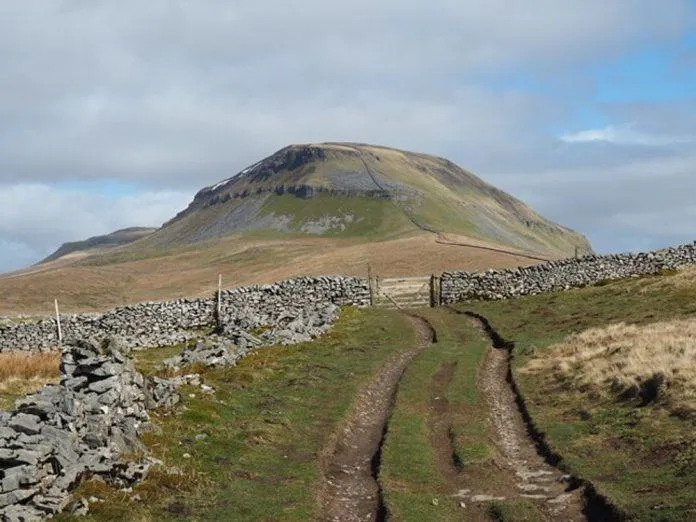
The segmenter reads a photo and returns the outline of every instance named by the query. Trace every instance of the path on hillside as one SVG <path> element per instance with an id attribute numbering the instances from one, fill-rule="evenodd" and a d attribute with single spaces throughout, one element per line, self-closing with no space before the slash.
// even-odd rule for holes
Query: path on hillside
<path id="1" fill-rule="evenodd" d="M 322 452 L 319 459 L 322 475 L 318 498 L 320 506 L 320 520 L 345 522 L 383 520 L 384 508 L 376 476 L 381 456 L 381 447 L 390 410 L 394 400 L 398 382 L 409 363 L 435 340 L 435 331 L 424 319 L 408 316 L 409 321 L 417 334 L 417 343 L 408 349 L 394 354 L 375 374 L 370 382 L 360 390 L 348 415 Z"/>
<path id="2" fill-rule="evenodd" d="M 427 224 L 423 223 L 409 210 L 405 206 L 398 204 L 396 198 L 392 198 L 389 189 L 382 184 L 363 156 L 363 152 L 357 147 L 351 146 L 346 147 L 353 150 L 358 154 L 361 163 L 362 162 L 366 172 L 374 184 L 381 192 L 390 197 L 390 201 L 394 204 L 396 208 L 402 212 L 408 220 L 412 222 L 416 227 L 423 231 L 436 235 L 436 243 L 453 246 L 457 246 L 485 250 L 523 258 L 545 262 L 551 261 L 551 257 L 542 257 L 517 251 L 500 248 L 488 247 L 449 239 L 443 231 L 434 228 Z"/>
<path id="3" fill-rule="evenodd" d="M 439 244 L 472 248 L 490 251 L 523 258 L 545 262 L 551 261 L 552 257 L 542 257 L 525 253 L 518 251 L 508 250 L 500 248 L 489 247 L 462 242 L 458 240 L 454 241 L 447 237 L 446 233 L 442 232 L 438 232 L 435 242 Z"/>
<path id="4" fill-rule="evenodd" d="M 550 520 L 577 521 L 588 520 L 583 513 L 582 490 L 573 478 L 565 474 L 550 464 L 540 455 L 525 423 L 510 380 L 509 351 L 512 347 L 510 343 L 501 338 L 484 317 L 471 313 L 467 313 L 476 326 L 483 330 L 491 340 L 491 347 L 486 355 L 479 382 L 480 388 L 490 409 L 490 418 L 497 445 L 503 459 L 502 466 L 511 474 L 512 482 L 504 499 L 523 498 L 539 502 Z M 489 492 L 464 489 L 454 495 L 466 502 L 478 502 L 494 496 Z"/>

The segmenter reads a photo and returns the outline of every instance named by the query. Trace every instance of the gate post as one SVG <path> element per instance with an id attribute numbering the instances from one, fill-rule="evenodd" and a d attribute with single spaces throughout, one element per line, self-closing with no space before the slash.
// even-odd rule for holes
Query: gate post
<path id="1" fill-rule="evenodd" d="M 371 264 L 368 264 L 368 280 L 369 290 L 370 306 L 374 308 L 375 302 L 375 286 L 372 273 L 372 269 Z"/>
<path id="2" fill-rule="evenodd" d="M 431 274 L 430 283 L 430 306 L 434 308 L 440 306 L 441 286 L 441 278 L 435 274 Z"/>

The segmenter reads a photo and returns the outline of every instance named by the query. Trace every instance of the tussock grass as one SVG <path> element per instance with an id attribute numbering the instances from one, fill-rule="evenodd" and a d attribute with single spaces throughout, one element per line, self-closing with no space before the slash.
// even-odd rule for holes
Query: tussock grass
<path id="1" fill-rule="evenodd" d="M 654 354 L 664 352 L 645 343 L 644 363 L 633 354 L 635 342 L 613 354 L 600 352 L 590 361 L 584 361 L 568 371 L 582 373 L 576 378 L 557 369 L 558 355 L 573 356 L 562 351 L 569 337 L 595 328 L 603 333 L 605 343 L 614 342 L 610 337 L 610 326 L 622 323 L 635 325 L 641 338 L 655 324 L 696 320 L 696 269 L 668 271 L 660 275 L 617 281 L 602 287 L 589 287 L 562 293 L 531 296 L 504 302 L 483 302 L 465 307 L 486 316 L 505 338 L 514 341 L 513 374 L 534 422 L 554 451 L 562 455 L 562 469 L 592 482 L 596 490 L 625 513 L 630 520 L 673 521 L 691 520 L 696 509 L 696 467 L 694 430 L 696 415 L 677 412 L 679 402 L 691 401 L 686 383 L 681 384 L 677 377 L 687 370 L 679 368 L 672 384 L 657 386 L 657 400 L 650 400 L 649 386 L 643 388 L 643 396 L 627 400 L 617 400 L 621 393 L 611 389 L 611 384 L 582 384 L 581 377 L 586 375 L 588 383 L 602 382 L 601 374 L 592 375 L 590 368 L 608 368 L 609 375 L 617 372 L 612 363 L 627 364 L 621 370 L 622 374 L 631 375 L 631 365 L 645 370 L 632 373 L 650 376 L 654 373 Z M 547 357 L 554 362 L 529 372 L 529 362 Z M 655 345 L 664 347 L 668 341 L 664 336 L 655 335 Z M 672 379 L 671 372 L 665 375 L 666 382 Z"/>
<path id="2" fill-rule="evenodd" d="M 9 409 L 17 398 L 37 391 L 45 385 L 59 382 L 59 374 L 60 355 L 58 352 L 30 353 L 16 352 L 18 353 L 0 353 L 0 409 Z"/>
<path id="3" fill-rule="evenodd" d="M 696 319 L 667 321 L 640 326 L 621 323 L 591 329 L 569 336 L 565 341 L 550 348 L 543 358 L 532 359 L 519 371 L 528 372 L 553 369 L 558 378 L 569 381 L 580 389 L 591 389 L 606 395 L 640 399 L 646 403 L 661 397 L 668 399 L 671 408 L 696 411 Z"/>
<path id="4" fill-rule="evenodd" d="M 696 267 L 691 266 L 687 266 L 672 272 L 665 273 L 666 277 L 660 277 L 653 280 L 652 284 L 646 286 L 640 290 L 641 294 L 645 294 L 660 289 L 668 291 L 669 290 L 677 290 L 692 289 L 696 284 Z"/>
<path id="5" fill-rule="evenodd" d="M 13 353 L 0 353 L 0 386 L 7 381 L 15 379 L 23 379 L 42 378 L 46 379 L 57 378 L 59 375 L 60 353 L 56 352 L 34 353 L 13 352 Z"/>

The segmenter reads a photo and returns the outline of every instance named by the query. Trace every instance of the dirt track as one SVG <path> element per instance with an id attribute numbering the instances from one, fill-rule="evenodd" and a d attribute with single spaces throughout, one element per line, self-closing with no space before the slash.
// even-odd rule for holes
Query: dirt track
<path id="1" fill-rule="evenodd" d="M 544 457 L 540 455 L 528 431 L 517 403 L 515 395 L 508 378 L 510 370 L 508 344 L 497 334 L 483 318 L 474 318 L 475 324 L 483 329 L 491 339 L 492 345 L 487 354 L 479 384 L 489 406 L 491 423 L 495 434 L 496 444 L 503 458 L 502 465 L 513 479 L 505 498 L 523 498 L 539 502 L 550 520 L 577 521 L 587 520 L 582 510 L 582 493 L 572 479 L 545 461 Z M 462 499 L 473 500 L 485 498 L 488 492 L 476 492 L 469 490 L 462 490 L 456 495 Z"/>
<path id="2" fill-rule="evenodd" d="M 392 405 L 399 380 L 405 369 L 415 356 L 433 343 L 434 331 L 423 319 L 408 317 L 417 334 L 417 342 L 415 346 L 393 355 L 376 373 L 371 382 L 362 389 L 356 398 L 351 411 L 332 438 L 320 457 L 322 477 L 319 493 L 320 520 L 341 522 L 379 520 L 384 517 L 381 495 L 375 475 L 379 465 L 381 445 L 390 409 Z"/>

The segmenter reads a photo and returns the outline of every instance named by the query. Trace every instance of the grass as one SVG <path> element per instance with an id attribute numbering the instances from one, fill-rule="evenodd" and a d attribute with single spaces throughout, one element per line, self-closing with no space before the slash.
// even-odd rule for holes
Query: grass
<path id="1" fill-rule="evenodd" d="M 340 197 L 320 194 L 310 199 L 303 199 L 286 194 L 281 196 L 273 195 L 266 199 L 260 213 L 262 215 L 289 216 L 291 219 L 290 226 L 293 231 L 300 232 L 308 223 L 317 222 L 332 216 L 341 223 L 343 227 L 335 226 L 320 234 L 327 237 L 362 237 L 368 239 L 375 239 L 386 235 L 406 232 L 414 228 L 410 221 L 389 200 L 360 197 Z M 350 216 L 354 219 L 345 220 L 346 216 Z"/>
<path id="2" fill-rule="evenodd" d="M 162 411 L 154 415 L 155 430 L 144 438 L 151 453 L 170 467 L 178 468 L 183 475 L 168 473 L 160 469 L 129 494 L 105 488 L 102 484 L 84 483 L 76 493 L 76 497 L 96 495 L 106 502 L 93 505 L 89 520 L 169 520 L 179 518 L 193 518 L 201 520 L 307 520 L 315 517 L 317 484 L 319 477 L 316 457 L 341 419 L 348 413 L 356 391 L 395 350 L 405 349 L 414 342 L 413 333 L 403 317 L 393 312 L 346 309 L 333 330 L 315 342 L 301 345 L 260 349 L 234 367 L 204 371 L 205 382 L 217 389 L 214 395 L 203 394 L 197 389 L 183 389 L 183 407 L 171 412 Z M 138 353 L 138 367 L 152 372 L 157 362 L 170 354 L 159 350 Z M 139 501 L 131 500 L 137 493 Z"/>
<path id="3" fill-rule="evenodd" d="M 671 413 L 685 415 L 696 413 L 696 319 L 664 321 L 640 326 L 622 323 L 587 330 L 578 334 L 573 334 L 562 342 L 549 348 L 548 352 L 531 360 L 519 372 L 556 372 L 556 378 L 577 389 L 593 391 L 605 397 L 639 399 L 645 403 L 657 400 L 665 400 Z"/>
<path id="4" fill-rule="evenodd" d="M 190 248 L 175 248 L 151 258 L 129 257 L 130 250 L 110 253 L 109 263 L 98 266 L 107 256 L 91 257 L 77 264 L 62 266 L 58 262 L 37 267 L 34 273 L 18 277 L 0 278 L 0 315 L 22 314 L 49 316 L 53 311 L 53 299 L 58 298 L 63 312 L 104 311 L 120 305 L 151 300 L 165 300 L 184 296 L 213 295 L 217 287 L 218 275 L 222 274 L 225 288 L 272 282 L 298 276 L 336 274 L 366 277 L 368 263 L 372 265 L 373 272 L 384 277 L 395 277 L 435 273 L 455 269 L 478 270 L 493 267 L 505 268 L 530 263 L 514 256 L 472 248 L 436 244 L 434 235 L 424 233 L 405 237 L 368 241 L 362 238 L 349 238 L 296 236 L 283 238 L 271 238 L 254 235 L 233 236 L 194 245 Z M 471 240 L 484 246 L 496 246 Z"/>
<path id="5" fill-rule="evenodd" d="M 536 522 L 542 520 L 537 506 L 532 501 L 523 499 L 518 500 L 498 501 L 491 502 L 488 509 L 488 514 L 493 521 L 500 522 Z"/>
<path id="6" fill-rule="evenodd" d="M 665 396 L 649 402 L 636 397 L 608 393 L 599 367 L 612 372 L 632 369 L 629 375 L 650 375 L 658 359 L 673 359 L 656 345 L 645 347 L 646 353 L 656 353 L 642 365 L 635 356 L 642 342 L 635 338 L 620 351 L 606 357 L 606 352 L 595 357 L 578 351 L 579 359 L 576 364 L 558 359 L 573 355 L 568 345 L 600 336 L 599 343 L 612 344 L 607 335 L 617 331 L 640 335 L 665 326 L 658 324 L 667 321 L 693 321 L 696 316 L 696 270 L 692 269 L 680 273 L 608 283 L 603 286 L 524 298 L 503 302 L 483 302 L 459 306 L 486 316 L 502 336 L 515 342 L 513 372 L 535 424 L 545 435 L 552 448 L 562 456 L 561 468 L 593 482 L 598 491 L 635 520 L 689 520 L 696 516 L 695 420 L 690 414 L 675 415 L 674 403 Z M 569 363 L 567 372 L 553 363 Z M 617 322 L 629 325 L 618 329 Z"/>
<path id="7" fill-rule="evenodd" d="M 477 375 L 489 343 L 466 318 L 442 310 L 422 311 L 438 332 L 438 343 L 425 351 L 410 364 L 400 382 L 393 412 L 390 418 L 384 446 L 379 479 L 391 519 L 400 521 L 435 520 L 462 520 L 469 516 L 483 516 L 491 506 L 482 505 L 480 510 L 473 506 L 461 509 L 458 499 L 451 497 L 455 492 L 435 447 L 437 443 L 432 431 L 436 415 L 430 403 L 436 376 L 445 366 L 453 368 L 449 382 L 444 384 L 444 393 L 449 405 L 451 427 L 449 433 L 450 447 L 445 450 L 460 469 L 464 486 L 489 493 L 499 491 L 506 480 L 492 463 L 496 453 L 493 434 L 488 419 L 488 407 L 477 386 Z M 500 509 L 508 515 L 498 520 L 537 520 L 538 518 L 513 517 L 518 501 L 498 502 Z M 524 508 L 538 517 L 539 513 L 533 504 L 524 504 Z"/>
<path id="8" fill-rule="evenodd" d="M 56 352 L 36 353 L 12 352 L 10 353 L 0 353 L 0 409 L 7 410 L 11 408 L 15 400 L 36 391 L 45 385 L 59 382 L 59 374 L 60 354 Z"/>

